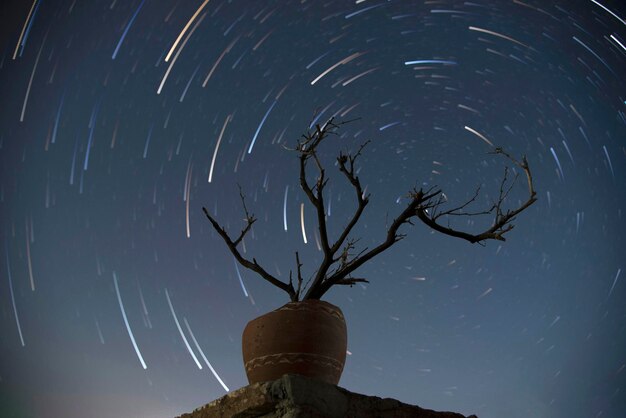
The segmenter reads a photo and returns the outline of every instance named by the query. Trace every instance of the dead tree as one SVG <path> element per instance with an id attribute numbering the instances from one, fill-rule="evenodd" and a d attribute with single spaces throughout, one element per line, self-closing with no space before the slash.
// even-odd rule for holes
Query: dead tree
<path id="1" fill-rule="evenodd" d="M 339 170 L 354 189 L 357 206 L 348 223 L 335 241 L 329 239 L 324 208 L 324 190 L 327 183 L 326 172 L 318 157 L 318 148 L 322 142 L 332 135 L 344 124 L 351 121 L 336 122 L 332 117 L 323 126 L 317 125 L 313 131 L 309 129 L 293 150 L 299 154 L 299 175 L 300 187 L 316 210 L 323 259 L 319 267 L 312 277 L 313 282 L 304 295 L 302 271 L 299 253 L 295 252 L 297 281 L 297 289 L 293 287 L 292 272 L 287 284 L 267 272 L 255 259 L 245 259 L 237 248 L 257 219 L 247 209 L 244 196 L 240 188 L 246 224 L 234 240 L 203 206 L 203 211 L 216 231 L 223 239 L 236 260 L 243 266 L 257 273 L 264 279 L 288 293 L 291 301 L 319 299 L 334 285 L 353 285 L 360 282 L 369 282 L 365 278 L 353 277 L 353 273 L 362 265 L 404 238 L 406 234 L 397 232 L 403 224 L 413 225 L 414 218 L 418 219 L 434 230 L 450 236 L 481 244 L 488 240 L 506 241 L 504 235 L 514 228 L 513 222 L 517 216 L 537 200 L 530 169 L 525 156 L 520 162 L 498 147 L 491 153 L 505 156 L 521 169 L 526 175 L 529 195 L 527 200 L 515 209 L 504 209 L 503 205 L 518 175 L 507 184 L 509 170 L 506 166 L 500 186 L 498 198 L 491 207 L 479 212 L 468 212 L 467 207 L 479 197 L 480 186 L 475 192 L 472 198 L 456 207 L 444 210 L 443 206 L 448 201 L 441 189 L 433 187 L 426 190 L 413 188 L 408 194 L 409 202 L 388 228 L 385 239 L 375 247 L 365 249 L 353 255 L 357 240 L 348 238 L 369 202 L 370 195 L 364 193 L 359 177 L 355 172 L 355 163 L 368 142 L 362 144 L 356 153 L 340 153 L 337 159 Z M 490 227 L 480 233 L 474 234 L 454 229 L 441 223 L 441 219 L 456 216 L 473 216 L 492 215 L 493 219 Z M 307 168 L 313 164 L 318 172 L 314 185 L 308 182 Z"/>

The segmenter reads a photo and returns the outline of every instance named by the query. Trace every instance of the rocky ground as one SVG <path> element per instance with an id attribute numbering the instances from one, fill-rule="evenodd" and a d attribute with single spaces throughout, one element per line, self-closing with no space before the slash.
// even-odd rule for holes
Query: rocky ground
<path id="1" fill-rule="evenodd" d="M 287 374 L 277 380 L 253 384 L 232 392 L 188 414 L 184 414 L 178 418 L 349 418 L 478 418 L 474 415 L 467 417 L 460 414 L 451 412 L 438 412 L 403 403 L 397 400 L 354 393 L 337 386 L 302 376 Z"/>

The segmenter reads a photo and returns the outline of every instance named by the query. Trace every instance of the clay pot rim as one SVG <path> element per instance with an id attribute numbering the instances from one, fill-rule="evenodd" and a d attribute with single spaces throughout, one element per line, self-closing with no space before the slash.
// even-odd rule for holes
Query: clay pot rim
<path id="1" fill-rule="evenodd" d="M 319 303 L 327 305 L 328 305 L 334 308 L 339 309 L 339 307 L 331 303 L 324 300 L 314 299 L 305 299 L 307 300 L 302 300 L 295 302 L 291 301 L 282 306 L 295 304 L 310 303 L 314 303 L 312 304 Z M 277 308 L 280 309 L 280 308 L 281 307 Z"/>
<path id="2" fill-rule="evenodd" d="M 334 312 L 332 315 L 345 322 L 345 316 L 342 310 L 337 306 L 329 302 L 323 300 L 313 299 L 308 299 L 295 302 L 291 302 L 286 303 L 275 309 L 268 311 L 261 315 L 250 320 L 246 326 L 246 327 L 256 321 L 260 320 L 264 317 L 269 314 L 276 313 L 280 312 L 286 308 L 295 306 L 310 305 L 315 305 L 322 306 Z"/>
<path id="3" fill-rule="evenodd" d="M 340 307 L 333 304 L 329 302 L 323 300 L 313 299 L 309 299 L 296 302 L 289 302 L 269 312 L 277 312 L 289 307 L 307 305 L 316 305 L 324 307 L 331 310 L 335 312 L 342 317 L 346 318 L 345 317 Z"/>

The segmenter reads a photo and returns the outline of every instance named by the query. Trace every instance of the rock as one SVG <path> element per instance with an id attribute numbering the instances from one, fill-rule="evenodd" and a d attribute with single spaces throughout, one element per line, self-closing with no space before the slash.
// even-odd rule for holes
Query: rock
<path id="1" fill-rule="evenodd" d="M 438 412 L 403 403 L 397 400 L 354 393 L 335 385 L 298 375 L 286 374 L 277 380 L 253 384 L 239 389 L 187 414 L 184 414 L 178 418 L 345 418 L 466 418 L 461 414 L 449 412 Z M 467 418 L 476 418 L 475 414 Z"/>

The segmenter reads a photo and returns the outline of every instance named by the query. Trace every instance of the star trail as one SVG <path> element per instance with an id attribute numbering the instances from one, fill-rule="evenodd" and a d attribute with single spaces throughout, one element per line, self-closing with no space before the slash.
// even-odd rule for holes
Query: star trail
<path id="1" fill-rule="evenodd" d="M 406 238 L 356 271 L 370 283 L 334 287 L 322 298 L 342 308 L 348 327 L 348 359 L 339 385 L 355 392 L 483 418 L 624 417 L 626 401 L 626 125 L 626 3 L 615 0 L 493 0 L 465 1 L 299 0 L 263 1 L 223 0 L 2 1 L 0 23 L 0 247 L 0 417 L 171 417 L 190 411 L 247 384 L 241 353 L 241 335 L 247 322 L 288 302 L 285 294 L 236 262 L 205 216 L 202 206 L 235 238 L 246 225 L 246 209 L 258 220 L 237 248 L 286 284 L 295 273 L 297 250 L 306 284 L 323 258 L 316 215 L 300 186 L 296 144 L 305 132 L 332 119 L 349 121 L 319 151 L 327 178 L 324 199 L 330 240 L 339 236 L 358 204 L 353 188 L 339 171 L 336 157 L 368 142 L 354 168 L 371 202 L 352 234 L 355 253 L 380 244 L 414 188 L 441 187 L 447 208 L 456 207 L 479 193 L 467 210 L 481 213 L 497 201 L 504 172 L 513 184 L 503 209 L 517 207 L 526 197 L 526 175 L 494 152 L 498 147 L 529 161 L 538 201 L 518 216 L 505 242 L 490 241 L 478 246 L 434 232 L 420 223 L 400 227 Z M 472 233 L 490 226 L 490 216 L 454 216 L 442 223 Z"/>

